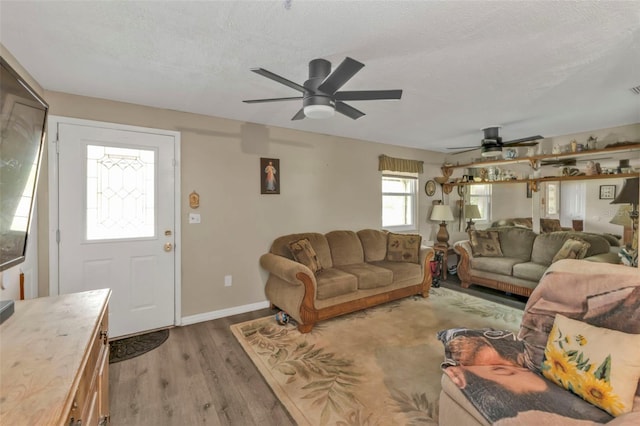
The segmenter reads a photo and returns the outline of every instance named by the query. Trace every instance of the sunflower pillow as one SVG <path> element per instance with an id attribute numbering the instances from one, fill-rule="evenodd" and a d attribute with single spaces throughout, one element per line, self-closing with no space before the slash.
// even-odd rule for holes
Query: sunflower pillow
<path id="1" fill-rule="evenodd" d="M 637 353 L 640 346 L 640 334 L 629 334 L 618 331 L 594 326 L 557 314 L 545 348 L 544 357 L 541 369 L 544 376 L 555 383 L 615 416 L 631 411 L 634 397 L 640 376 L 640 358 Z"/>

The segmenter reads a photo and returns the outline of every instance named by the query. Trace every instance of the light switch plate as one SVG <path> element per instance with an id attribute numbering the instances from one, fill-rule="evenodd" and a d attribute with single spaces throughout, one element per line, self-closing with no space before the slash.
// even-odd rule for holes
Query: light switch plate
<path id="1" fill-rule="evenodd" d="M 189 216 L 189 223 L 192 224 L 197 224 L 201 223 L 201 215 L 197 213 L 190 213 Z"/>

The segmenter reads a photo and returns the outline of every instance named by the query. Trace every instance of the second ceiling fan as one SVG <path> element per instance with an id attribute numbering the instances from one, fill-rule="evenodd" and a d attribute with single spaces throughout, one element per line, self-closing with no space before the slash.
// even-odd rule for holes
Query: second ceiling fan
<path id="1" fill-rule="evenodd" d="M 502 139 L 499 135 L 499 129 L 503 126 L 499 126 L 491 126 L 481 129 L 485 133 L 480 147 L 467 147 L 447 148 L 450 149 L 465 149 L 465 151 L 456 152 L 455 154 L 466 152 L 481 148 L 481 153 L 482 157 L 493 157 L 501 155 L 503 146 L 534 146 L 538 144 L 537 140 L 543 139 L 543 136 L 538 135 L 507 141 L 502 141 Z"/>
<path id="2" fill-rule="evenodd" d="M 331 63 L 324 59 L 314 59 L 309 62 L 309 78 L 301 85 L 262 68 L 253 68 L 251 71 L 301 92 L 303 96 L 264 99 L 244 100 L 245 103 L 256 103 L 275 102 L 293 100 L 302 100 L 303 107 L 293 116 L 292 120 L 299 120 L 306 117 L 313 118 L 326 118 L 332 116 L 336 111 L 355 120 L 366 114 L 343 102 L 346 101 L 385 100 L 399 100 L 402 95 L 402 90 L 376 90 L 354 91 L 338 91 L 341 87 L 355 75 L 365 65 L 347 56 L 335 70 L 331 73 Z"/>

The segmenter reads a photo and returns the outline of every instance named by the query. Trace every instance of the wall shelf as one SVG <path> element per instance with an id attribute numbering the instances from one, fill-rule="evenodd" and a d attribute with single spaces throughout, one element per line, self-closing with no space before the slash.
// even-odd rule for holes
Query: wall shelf
<path id="1" fill-rule="evenodd" d="M 512 159 L 490 159 L 486 161 L 475 162 L 459 165 L 446 165 L 442 166 L 443 172 L 446 177 L 445 169 L 451 170 L 462 168 L 479 168 L 509 164 L 524 164 L 528 163 L 532 165 L 538 160 L 568 160 L 586 158 L 597 155 L 608 154 L 621 154 L 627 152 L 633 152 L 640 151 L 640 142 L 631 142 L 627 144 L 608 147 L 607 148 L 556 154 L 544 154 L 527 157 L 519 157 Z M 451 172 L 447 174 L 450 176 Z"/>
<path id="2" fill-rule="evenodd" d="M 623 154 L 629 152 L 640 152 L 640 142 L 630 142 L 601 149 L 555 154 L 545 154 L 528 157 L 522 157 L 511 159 L 496 159 L 459 165 L 452 165 L 446 164 L 441 167 L 444 177 L 448 180 L 455 169 L 470 168 L 481 168 L 511 164 L 528 164 L 534 170 L 538 170 L 545 165 L 540 164 L 540 160 L 568 160 L 587 159 L 593 156 L 600 156 L 604 154 Z M 531 183 L 533 191 L 537 191 L 540 182 L 569 181 L 600 179 L 610 179 L 629 178 L 640 177 L 640 172 L 632 172 L 630 173 L 588 175 L 562 176 L 544 176 L 522 179 L 500 180 L 488 180 L 468 182 L 462 182 L 450 181 L 442 183 L 444 192 L 448 194 L 456 186 L 460 186 L 486 184 L 498 184 Z"/>

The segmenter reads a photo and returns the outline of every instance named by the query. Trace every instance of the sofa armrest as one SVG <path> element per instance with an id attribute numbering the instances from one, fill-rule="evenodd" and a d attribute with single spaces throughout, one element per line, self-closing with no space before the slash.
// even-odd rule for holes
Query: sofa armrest
<path id="1" fill-rule="evenodd" d="M 459 277 L 463 284 L 468 286 L 471 280 L 470 270 L 471 268 L 471 260 L 474 258 L 470 242 L 469 240 L 463 240 L 455 243 L 453 247 L 455 252 L 458 254 L 459 260 L 457 267 L 457 273 Z"/>
<path id="2" fill-rule="evenodd" d="M 298 274 L 301 273 L 308 276 L 315 287 L 316 282 L 314 273 L 305 265 L 282 256 L 271 253 L 266 253 L 260 257 L 260 265 L 266 270 L 272 274 L 289 283 L 303 285 L 303 282 L 298 278 Z"/>

